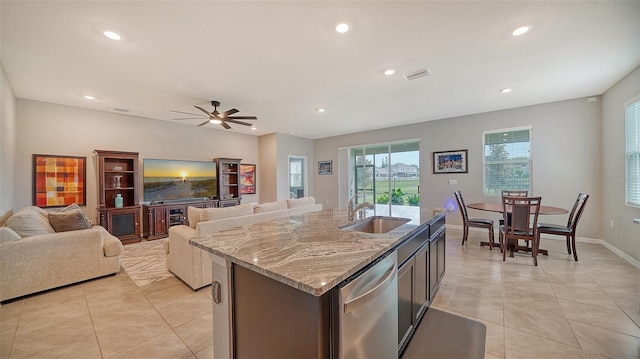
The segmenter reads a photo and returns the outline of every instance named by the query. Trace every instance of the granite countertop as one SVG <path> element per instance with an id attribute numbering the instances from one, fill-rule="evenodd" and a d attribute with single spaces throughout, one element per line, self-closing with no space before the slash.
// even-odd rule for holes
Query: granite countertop
<path id="1" fill-rule="evenodd" d="M 320 296 L 405 240 L 418 230 L 418 224 L 405 224 L 385 234 L 373 234 L 340 230 L 339 226 L 349 223 L 345 209 L 328 209 L 317 212 L 313 212 L 226 230 L 190 239 L 191 244 L 245 267 L 300 290 L 316 296 Z"/>

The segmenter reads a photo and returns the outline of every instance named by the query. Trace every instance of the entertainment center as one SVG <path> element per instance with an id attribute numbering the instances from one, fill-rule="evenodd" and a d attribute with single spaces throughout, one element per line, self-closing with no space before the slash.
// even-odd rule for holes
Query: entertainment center
<path id="1" fill-rule="evenodd" d="M 99 187 L 99 223 L 125 244 L 140 241 L 142 237 L 151 240 L 168 237 L 169 227 L 176 225 L 188 225 L 187 207 L 205 208 L 224 207 L 240 205 L 241 201 L 239 186 L 239 166 L 242 159 L 216 158 L 211 161 L 170 160 L 166 159 L 143 159 L 143 206 L 139 202 L 139 153 L 133 152 L 94 150 L 97 156 Z"/>

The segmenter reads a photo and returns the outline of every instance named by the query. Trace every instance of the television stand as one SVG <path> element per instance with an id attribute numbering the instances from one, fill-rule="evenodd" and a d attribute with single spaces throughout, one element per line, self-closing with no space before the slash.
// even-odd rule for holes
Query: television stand
<path id="1" fill-rule="evenodd" d="M 188 217 L 187 208 L 190 206 L 198 208 L 211 208 L 218 207 L 219 201 L 215 199 L 185 201 L 166 203 L 147 204 L 143 205 L 143 237 L 149 240 L 153 240 L 168 237 L 169 227 L 176 225 L 188 225 Z"/>

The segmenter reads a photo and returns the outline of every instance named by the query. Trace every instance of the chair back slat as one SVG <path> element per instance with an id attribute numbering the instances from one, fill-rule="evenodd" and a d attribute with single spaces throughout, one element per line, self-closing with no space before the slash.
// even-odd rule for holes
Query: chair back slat
<path id="1" fill-rule="evenodd" d="M 501 192 L 501 196 L 508 196 L 527 197 L 528 195 L 528 191 L 526 190 L 502 190 Z"/>
<path id="2" fill-rule="evenodd" d="M 590 195 L 582 193 L 579 193 L 578 197 L 569 216 L 568 221 L 567 227 L 575 230 L 579 221 L 581 217 L 587 201 Z"/>

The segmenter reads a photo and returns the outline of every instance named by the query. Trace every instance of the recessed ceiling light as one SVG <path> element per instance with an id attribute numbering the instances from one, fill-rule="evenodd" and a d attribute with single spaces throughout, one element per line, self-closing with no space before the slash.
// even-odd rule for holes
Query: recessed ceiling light
<path id="1" fill-rule="evenodd" d="M 85 95 L 82 97 L 88 100 L 95 100 L 96 98 L 96 97 L 89 95 Z"/>
<path id="2" fill-rule="evenodd" d="M 396 71 L 392 69 L 388 69 L 384 71 L 384 74 L 388 76 L 393 75 L 395 72 Z"/>
<path id="3" fill-rule="evenodd" d="M 114 32 L 110 31 L 105 31 L 103 34 L 110 39 L 115 40 L 120 40 L 121 38 L 122 37 L 118 34 Z"/>
<path id="4" fill-rule="evenodd" d="M 251 127 L 251 130 L 257 130 L 257 128 L 255 127 Z"/>
<path id="5" fill-rule="evenodd" d="M 512 32 L 512 35 L 517 36 L 521 35 L 529 31 L 530 29 L 530 27 L 528 26 L 523 26 L 518 28 Z"/>
<path id="6" fill-rule="evenodd" d="M 315 110 L 320 113 L 323 113 L 327 110 L 324 108 L 319 108 Z"/>
<path id="7" fill-rule="evenodd" d="M 345 23 L 341 23 L 337 25 L 336 28 L 335 28 L 338 33 L 346 33 L 350 28 L 351 27 L 347 24 Z"/>
<path id="8" fill-rule="evenodd" d="M 213 119 L 212 119 L 208 121 L 212 124 L 221 124 L 222 122 L 221 120 Z"/>
<path id="9" fill-rule="evenodd" d="M 501 89 L 500 92 L 503 93 L 508 93 L 512 91 L 512 89 L 510 88 L 503 88 L 505 89 Z"/>

